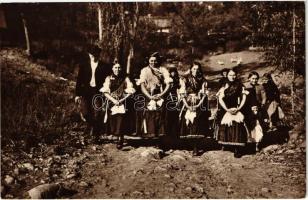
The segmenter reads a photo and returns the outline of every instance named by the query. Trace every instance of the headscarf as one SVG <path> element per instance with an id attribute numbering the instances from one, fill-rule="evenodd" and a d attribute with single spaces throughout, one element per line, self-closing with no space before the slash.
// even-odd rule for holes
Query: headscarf
<path id="1" fill-rule="evenodd" d="M 275 100 L 278 102 L 280 102 L 280 93 L 278 88 L 274 82 L 271 76 L 271 74 L 267 73 L 262 76 L 266 77 L 268 80 L 268 82 L 263 84 L 264 89 L 268 100 L 272 101 Z"/>

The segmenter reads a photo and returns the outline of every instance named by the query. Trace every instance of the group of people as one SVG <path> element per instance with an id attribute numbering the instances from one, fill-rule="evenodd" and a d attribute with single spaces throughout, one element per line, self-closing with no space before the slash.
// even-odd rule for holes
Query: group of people
<path id="1" fill-rule="evenodd" d="M 219 102 L 217 114 L 215 119 L 217 125 L 216 131 L 214 135 L 218 142 L 223 145 L 230 145 L 234 146 L 234 157 L 242 157 L 243 147 L 249 142 L 254 142 L 256 145 L 256 151 L 259 151 L 259 145 L 262 140 L 265 133 L 276 131 L 278 127 L 284 126 L 284 114 L 281 108 L 280 93 L 270 74 L 266 72 L 263 76 L 263 84 L 258 83 L 260 76 L 256 71 L 249 72 L 248 81 L 244 85 L 237 77 L 238 75 L 236 70 L 232 69 L 224 69 L 222 72 L 223 77 L 220 81 L 220 88 L 217 94 L 216 93 Z"/>
<path id="2" fill-rule="evenodd" d="M 81 116 L 91 127 L 95 140 L 99 140 L 100 135 L 106 133 L 118 136 L 117 148 L 122 149 L 125 135 L 133 132 L 142 137 L 156 137 L 163 138 L 163 141 L 174 141 L 184 136 L 190 136 L 197 138 L 205 136 L 212 136 L 223 146 L 229 145 L 234 147 L 234 157 L 241 157 L 241 150 L 249 141 L 260 142 L 264 131 L 273 130 L 281 117 L 282 111 L 280 105 L 279 90 L 272 80 L 270 74 L 264 75 L 268 82 L 262 85 L 258 85 L 259 73 L 251 72 L 248 77 L 249 81 L 248 85 L 243 85 L 237 77 L 237 72 L 233 69 L 223 70 L 223 77 L 220 81 L 220 88 L 217 94 L 219 105 L 214 119 L 216 127 L 213 135 L 210 134 L 210 119 L 213 115 L 209 106 L 208 98 L 209 96 L 208 83 L 204 77 L 201 64 L 197 62 L 192 63 L 188 72 L 182 78 L 175 67 L 168 69 L 162 66 L 160 55 L 156 52 L 150 55 L 147 66 L 142 69 L 137 80 L 133 81 L 124 73 L 120 64 L 116 61 L 110 66 L 99 61 L 101 50 L 96 46 L 92 46 L 88 51 L 81 64 L 77 79 L 75 100 L 80 106 Z M 193 155 L 198 155 L 198 144 L 197 139 L 194 145 Z"/>

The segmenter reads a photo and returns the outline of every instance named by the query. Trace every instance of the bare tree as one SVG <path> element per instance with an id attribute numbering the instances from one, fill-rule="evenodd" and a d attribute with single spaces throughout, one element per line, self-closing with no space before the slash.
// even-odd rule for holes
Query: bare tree
<path id="1" fill-rule="evenodd" d="M 295 95 L 294 89 L 295 90 L 294 86 L 295 84 L 295 70 L 296 56 L 295 58 L 296 52 L 296 17 L 295 8 L 293 8 L 293 17 L 292 22 L 293 20 L 292 27 L 292 32 L 293 40 L 292 38 L 293 52 L 293 58 L 292 73 L 292 77 L 291 92 L 292 100 L 291 100 L 292 105 L 292 109 L 293 115 L 295 112 L 295 105 L 294 101 Z"/>
<path id="2" fill-rule="evenodd" d="M 102 32 L 103 32 L 102 27 L 102 11 L 100 6 L 97 6 L 98 14 L 98 19 L 99 33 L 99 41 L 101 41 L 103 37 Z"/>
<path id="3" fill-rule="evenodd" d="M 21 16 L 23 24 L 24 31 L 25 35 L 26 45 L 26 52 L 28 56 L 32 53 L 31 52 L 30 42 L 28 28 L 26 19 L 25 18 L 23 13 L 21 13 Z"/>
<path id="4" fill-rule="evenodd" d="M 130 73 L 132 61 L 134 57 L 134 46 L 136 35 L 139 19 L 139 8 L 138 3 L 134 3 L 135 8 L 132 10 L 131 19 L 129 22 L 129 52 L 127 60 L 127 68 L 126 70 L 127 74 L 131 74 Z"/>
<path id="5" fill-rule="evenodd" d="M 109 59 L 116 59 L 122 64 L 126 63 L 126 71 L 129 75 L 131 69 L 131 65 L 134 55 L 134 46 L 139 19 L 139 6 L 137 2 L 133 3 L 110 3 L 99 3 L 95 4 L 97 8 L 98 16 L 99 40 L 99 44 L 104 50 L 109 52 Z"/>

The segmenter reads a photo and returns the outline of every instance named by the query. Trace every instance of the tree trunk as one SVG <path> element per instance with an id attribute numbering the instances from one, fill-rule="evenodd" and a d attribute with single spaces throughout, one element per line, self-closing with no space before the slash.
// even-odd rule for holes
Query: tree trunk
<path id="1" fill-rule="evenodd" d="M 295 10 L 293 7 L 293 29 L 292 27 L 293 39 L 292 43 L 293 45 L 293 59 L 292 74 L 292 78 L 291 91 L 292 103 L 291 101 L 292 107 L 292 112 L 294 115 L 295 111 L 295 101 L 294 103 L 295 97 L 295 87 L 294 89 L 295 81 L 295 73 L 296 55 L 296 19 Z"/>
<path id="2" fill-rule="evenodd" d="M 134 49 L 132 45 L 130 45 L 129 54 L 127 60 L 127 71 L 126 69 L 127 74 L 130 74 L 131 70 L 131 66 L 132 60 L 134 56 Z"/>
<path id="3" fill-rule="evenodd" d="M 21 13 L 22 20 L 25 34 L 26 44 L 26 52 L 28 56 L 31 54 L 30 42 L 28 30 L 27 23 L 23 13 Z"/>
<path id="4" fill-rule="evenodd" d="M 134 46 L 135 38 L 137 30 L 137 28 L 139 20 L 139 7 L 137 2 L 135 3 L 136 7 L 134 11 L 134 15 L 131 23 L 129 27 L 129 54 L 127 60 L 127 71 L 126 69 L 127 74 L 130 74 L 131 70 L 131 67 L 132 61 L 134 57 Z"/>
<path id="5" fill-rule="evenodd" d="M 98 9 L 97 7 L 98 11 L 98 21 L 99 35 L 99 41 L 102 41 L 103 37 L 102 24 L 102 11 L 100 6 L 98 4 Z"/>

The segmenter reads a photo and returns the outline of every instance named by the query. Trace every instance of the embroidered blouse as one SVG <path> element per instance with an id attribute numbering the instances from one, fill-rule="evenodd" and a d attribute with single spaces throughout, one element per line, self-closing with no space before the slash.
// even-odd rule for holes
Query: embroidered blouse
<path id="1" fill-rule="evenodd" d="M 101 87 L 100 92 L 107 93 L 111 94 L 113 97 L 118 98 L 122 98 L 124 97 L 124 93 L 128 94 L 132 94 L 135 93 L 135 89 L 133 88 L 133 84 L 129 79 L 128 77 L 119 77 L 112 75 L 108 76 L 107 76 L 104 83 L 102 89 Z"/>
<path id="2" fill-rule="evenodd" d="M 204 78 L 200 78 L 198 79 L 194 77 L 191 75 L 190 75 L 184 79 L 180 79 L 180 87 L 179 91 L 180 95 L 185 96 L 192 94 L 203 95 L 207 93 L 207 83 L 205 79 Z"/>
<path id="3" fill-rule="evenodd" d="M 244 95 L 248 95 L 249 93 L 241 83 L 235 83 L 231 85 L 228 84 L 224 87 L 221 88 L 219 92 L 219 97 L 223 99 L 227 107 L 227 108 L 236 107 L 240 104 L 240 100 L 243 94 Z"/>
<path id="4" fill-rule="evenodd" d="M 141 70 L 139 82 L 138 80 L 137 85 L 141 85 L 142 83 L 146 86 L 145 87 L 150 93 L 152 95 L 156 93 L 159 93 L 163 91 L 163 85 L 166 84 L 173 82 L 172 78 L 170 76 L 169 72 L 165 67 L 153 68 L 149 66 L 147 66 Z"/>

